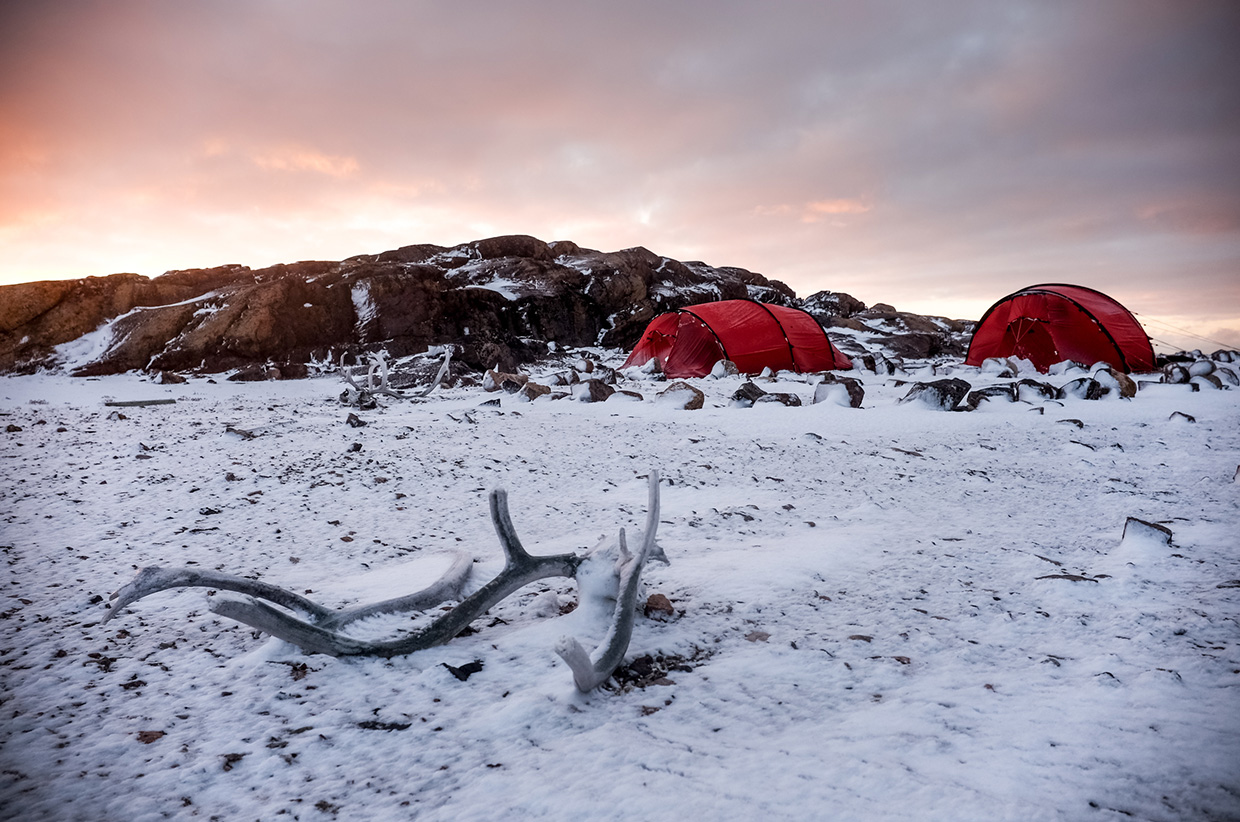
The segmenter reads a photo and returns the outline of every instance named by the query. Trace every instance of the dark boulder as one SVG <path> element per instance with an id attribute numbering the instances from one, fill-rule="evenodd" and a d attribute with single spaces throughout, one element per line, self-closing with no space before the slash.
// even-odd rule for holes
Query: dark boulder
<path id="1" fill-rule="evenodd" d="M 948 411 L 955 410 L 971 389 L 970 383 L 960 379 L 953 378 L 926 382 L 916 382 L 903 399 L 899 400 L 900 405 L 916 402 L 937 410 L 943 410 Z"/>

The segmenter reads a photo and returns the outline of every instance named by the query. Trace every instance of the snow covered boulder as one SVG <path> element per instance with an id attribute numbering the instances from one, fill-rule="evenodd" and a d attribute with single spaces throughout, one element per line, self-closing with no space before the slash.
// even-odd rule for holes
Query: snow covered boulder
<path id="1" fill-rule="evenodd" d="M 644 398 L 639 392 L 621 389 L 616 391 L 605 400 L 610 403 L 623 402 L 641 402 Z"/>
<path id="2" fill-rule="evenodd" d="M 733 395 L 731 399 L 732 405 L 736 407 L 750 407 L 762 397 L 766 392 L 751 381 L 743 384 Z"/>
<path id="3" fill-rule="evenodd" d="M 1105 393 L 1103 386 L 1096 380 L 1086 377 L 1081 377 L 1066 383 L 1058 390 L 1058 399 L 1067 399 L 1072 398 L 1088 400 L 1100 400 Z"/>
<path id="4" fill-rule="evenodd" d="M 1006 358 L 994 357 L 984 359 L 980 367 L 981 373 L 1001 378 L 1016 378 L 1018 371 L 1017 366 L 1010 360 Z"/>
<path id="5" fill-rule="evenodd" d="M 1190 375 L 1187 368 L 1183 365 L 1179 363 L 1168 363 L 1163 367 L 1162 379 L 1162 383 L 1177 384 L 1189 383 Z"/>
<path id="6" fill-rule="evenodd" d="M 864 390 L 860 382 L 853 378 L 837 376 L 831 373 L 826 373 L 822 382 L 815 386 L 813 404 L 825 403 L 854 408 L 860 408 L 864 397 Z"/>
<path id="7" fill-rule="evenodd" d="M 919 403 L 933 409 L 947 411 L 955 410 L 961 401 L 967 395 L 971 388 L 969 383 L 961 379 L 951 378 L 922 383 L 915 383 L 905 397 L 899 400 L 899 404 Z"/>
<path id="8" fill-rule="evenodd" d="M 676 381 L 671 384 L 655 398 L 656 404 L 675 408 L 681 410 L 698 410 L 704 406 L 704 393 L 685 381 Z"/>
<path id="9" fill-rule="evenodd" d="M 711 377 L 717 379 L 728 377 L 735 377 L 740 376 L 739 369 L 733 361 L 725 359 L 715 363 L 710 373 Z"/>
<path id="10" fill-rule="evenodd" d="M 1017 399 L 1016 385 L 1011 383 L 990 386 L 971 391 L 968 395 L 965 402 L 965 409 L 971 411 L 975 410 L 984 404 L 991 402 L 1011 403 Z"/>
<path id="11" fill-rule="evenodd" d="M 768 392 L 757 398 L 755 403 L 777 403 L 792 407 L 798 407 L 802 405 L 800 398 L 797 394 L 774 392 Z"/>
<path id="12" fill-rule="evenodd" d="M 1217 362 L 1233 363 L 1240 362 L 1240 351 L 1234 350 L 1221 349 L 1214 352 L 1210 355 L 1211 359 Z"/>
<path id="13" fill-rule="evenodd" d="M 541 397 L 550 395 L 551 391 L 550 387 L 536 383 L 529 379 L 514 395 L 519 401 L 533 401 Z"/>
<path id="14" fill-rule="evenodd" d="M 1108 390 L 1108 395 L 1128 399 L 1134 397 L 1137 392 L 1137 385 L 1128 375 L 1106 364 L 1102 364 L 1096 367 L 1091 377 Z"/>
<path id="15" fill-rule="evenodd" d="M 1160 524 L 1150 522 L 1129 516 L 1125 523 L 1120 543 L 1114 550 L 1100 561 L 1096 574 L 1120 580 L 1149 579 L 1159 574 L 1158 566 L 1166 564 L 1171 559 L 1173 534 L 1170 529 Z"/>
<path id="16" fill-rule="evenodd" d="M 1222 382 L 1215 374 L 1211 373 L 1192 376 L 1189 381 L 1190 385 L 1194 386 L 1194 390 L 1220 390 L 1224 387 Z"/>
<path id="17" fill-rule="evenodd" d="M 1070 360 L 1065 360 L 1050 366 L 1047 373 L 1052 376 L 1060 376 L 1081 373 L 1085 373 L 1085 368 L 1083 364 Z"/>
<path id="18" fill-rule="evenodd" d="M 579 402 L 592 403 L 606 401 L 616 390 L 599 379 L 586 379 L 575 386 L 574 396 Z"/>
<path id="19" fill-rule="evenodd" d="M 482 385 L 483 390 L 490 392 L 506 390 L 505 383 L 516 385 L 507 393 L 516 393 L 529 379 L 528 375 L 501 372 L 495 369 L 491 369 L 486 372 Z"/>
<path id="20" fill-rule="evenodd" d="M 1059 391 L 1052 385 L 1035 380 L 1026 378 L 1016 384 L 1017 399 L 1023 402 L 1033 403 L 1056 399 Z"/>
<path id="21" fill-rule="evenodd" d="M 1219 366 L 1215 371 L 1213 375 L 1220 380 L 1220 383 L 1235 386 L 1240 385 L 1240 374 L 1237 374 L 1237 371 L 1227 366 Z"/>

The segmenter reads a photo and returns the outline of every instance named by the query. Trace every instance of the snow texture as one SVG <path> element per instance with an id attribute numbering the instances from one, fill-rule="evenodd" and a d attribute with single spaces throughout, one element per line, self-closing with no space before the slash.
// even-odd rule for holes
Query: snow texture
<path id="1" fill-rule="evenodd" d="M 728 405 L 742 378 L 698 381 L 707 407 L 686 413 L 653 401 L 591 404 L 516 400 L 458 387 L 422 403 L 389 401 L 350 427 L 336 380 L 156 385 L 133 375 L 85 380 L 39 374 L 0 380 L 1 544 L 6 566 L 0 613 L 0 818 L 11 820 L 127 819 L 488 820 L 1227 820 L 1240 818 L 1240 575 L 1239 529 L 1240 393 L 1166 385 L 1125 402 L 986 403 L 984 412 L 952 413 L 896 403 L 909 387 L 870 375 L 863 409 L 811 403 L 813 384 L 784 375 L 764 390 L 800 394 L 804 407 Z M 584 696 L 553 649 L 563 635 L 598 644 L 598 620 L 581 607 L 571 580 L 547 580 L 517 592 L 448 645 L 389 660 L 312 656 L 209 612 L 206 589 L 159 592 L 100 626 L 108 597 L 145 565 L 192 566 L 261 578 L 336 607 L 395 596 L 432 581 L 461 548 L 477 556 L 470 590 L 502 567 L 486 504 L 491 487 L 507 487 L 517 530 L 532 553 L 576 552 L 644 524 L 647 471 L 663 472 L 660 542 L 672 563 L 647 568 L 644 591 L 668 597 L 673 615 L 636 618 L 628 675 Z M 390 614 L 352 626 L 359 635 L 392 636 L 419 622 Z M 1129 516 L 1171 529 L 1170 543 L 1124 528 Z M 106 407 L 108 400 L 176 399 L 173 405 Z M 976 370 L 955 370 L 977 388 L 986 381 Z"/>

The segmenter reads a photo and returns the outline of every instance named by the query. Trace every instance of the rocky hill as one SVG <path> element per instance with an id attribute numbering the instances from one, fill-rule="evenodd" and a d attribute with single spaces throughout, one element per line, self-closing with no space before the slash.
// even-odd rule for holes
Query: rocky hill
<path id="1" fill-rule="evenodd" d="M 254 270 L 238 265 L 175 271 L 153 278 L 130 274 L 0 286 L 0 373 L 28 373 L 42 369 L 66 369 L 76 376 L 104 375 L 135 370 L 210 373 L 244 370 L 270 376 L 297 377 L 346 355 L 383 348 L 394 358 L 420 353 L 435 345 L 455 344 L 458 362 L 473 369 L 510 368 L 544 357 L 549 350 L 585 346 L 630 347 L 657 313 L 698 302 L 743 298 L 804 308 L 822 322 L 838 345 L 850 354 L 863 354 L 871 347 L 902 357 L 962 356 L 971 323 L 904 313 L 882 303 L 870 307 L 846 294 L 824 291 L 802 300 L 785 284 L 743 269 L 677 261 L 640 247 L 604 253 L 564 241 L 547 243 L 526 235 L 489 238 L 453 247 L 417 245 L 336 262 L 308 261 Z"/>

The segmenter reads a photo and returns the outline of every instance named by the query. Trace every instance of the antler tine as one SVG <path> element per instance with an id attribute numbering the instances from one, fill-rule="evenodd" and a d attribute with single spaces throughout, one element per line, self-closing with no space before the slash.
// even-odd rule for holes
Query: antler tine
<path id="1" fill-rule="evenodd" d="M 421 397 L 426 397 L 442 382 L 449 371 L 449 367 L 454 347 L 450 344 L 445 346 L 445 357 L 433 381 L 416 396 Z"/>
<path id="2" fill-rule="evenodd" d="M 634 554 L 628 550 L 625 529 L 620 529 L 618 538 L 620 558 L 617 569 L 619 578 L 615 609 L 603 641 L 593 654 L 588 654 L 578 640 L 570 636 L 562 637 L 554 648 L 573 672 L 574 683 L 581 692 L 589 692 L 606 681 L 623 660 L 631 640 L 641 575 L 646 560 L 654 558 L 669 562 L 655 543 L 655 537 L 659 516 L 659 477 L 657 471 L 652 471 L 649 479 L 650 501 L 646 530 L 641 548 Z"/>
<path id="3" fill-rule="evenodd" d="M 332 630 L 354 621 L 378 614 L 425 609 L 459 595 L 472 567 L 472 558 L 459 551 L 452 564 L 440 579 L 425 589 L 400 597 L 341 611 L 335 611 L 286 589 L 264 582 L 207 570 L 184 568 L 171 569 L 153 566 L 141 569 L 136 577 L 113 595 L 110 609 L 101 620 L 101 624 L 109 621 L 128 605 L 153 593 L 183 587 L 208 587 L 240 593 L 308 614 L 315 622 L 302 624 L 322 630 Z"/>
<path id="4" fill-rule="evenodd" d="M 347 383 L 354 389 L 359 392 L 363 390 L 355 381 L 351 373 L 350 369 L 345 366 L 345 359 L 348 352 L 342 352 L 340 359 L 339 372 Z"/>
<path id="5" fill-rule="evenodd" d="M 241 622 L 299 647 L 307 653 L 321 653 L 332 656 L 345 656 L 371 653 L 372 643 L 343 636 L 336 631 L 314 625 L 251 597 L 247 597 L 244 601 L 225 598 L 211 600 L 208 606 L 214 613 Z"/>
<path id="6" fill-rule="evenodd" d="M 330 617 L 322 624 L 311 624 L 257 601 L 222 600 L 211 605 L 214 611 L 295 644 L 309 652 L 340 656 L 361 655 L 389 657 L 406 654 L 443 644 L 451 640 L 473 621 L 518 588 L 539 579 L 558 576 L 573 577 L 582 559 L 573 553 L 532 557 L 521 544 L 509 515 L 506 492 L 496 488 L 490 495 L 490 505 L 493 522 L 505 556 L 505 566 L 499 574 L 442 616 L 421 630 L 393 640 L 373 641 L 358 640 L 343 636 L 335 631 L 336 620 Z"/>
<path id="7" fill-rule="evenodd" d="M 648 480 L 648 512 L 643 540 L 643 552 L 647 560 L 670 564 L 663 550 L 656 542 L 656 537 L 661 508 L 659 488 L 660 482 L 660 472 L 656 469 L 651 469 Z"/>
<path id="8" fill-rule="evenodd" d="M 506 565 L 530 556 L 521 543 L 511 519 L 508 506 L 508 498 L 507 491 L 500 486 L 490 491 L 489 504 L 492 521 L 506 559 Z"/>
<path id="9" fill-rule="evenodd" d="M 295 593 L 268 583 L 213 571 L 185 568 L 164 568 L 157 566 L 149 566 L 140 570 L 136 577 L 113 595 L 110 609 L 100 621 L 106 623 L 132 602 L 154 593 L 179 587 L 208 587 L 237 592 L 263 598 L 285 607 L 306 612 L 317 620 L 332 614 L 332 610 Z"/>
<path id="10" fill-rule="evenodd" d="M 436 582 L 424 589 L 401 597 L 331 613 L 325 618 L 316 621 L 315 626 L 327 630 L 336 629 L 358 620 L 382 614 L 425 610 L 441 603 L 458 597 L 471 572 L 473 561 L 471 556 L 463 552 L 456 552 L 455 558 L 449 568 Z"/>

